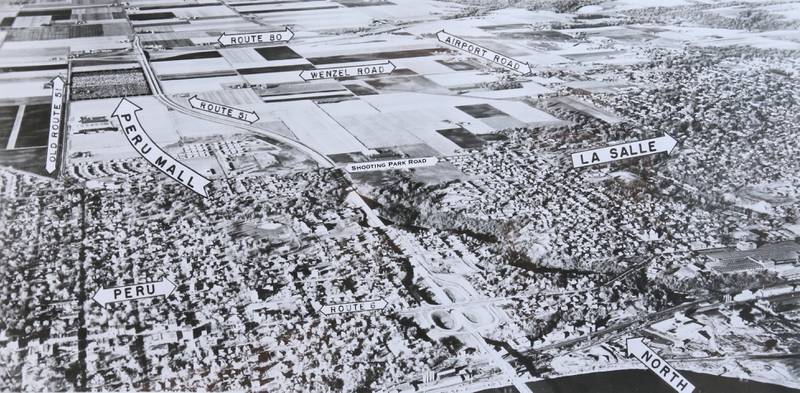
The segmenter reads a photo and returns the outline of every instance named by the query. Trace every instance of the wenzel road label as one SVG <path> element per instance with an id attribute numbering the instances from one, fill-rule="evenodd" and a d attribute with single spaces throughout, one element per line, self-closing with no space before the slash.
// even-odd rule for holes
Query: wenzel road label
<path id="1" fill-rule="evenodd" d="M 218 37 L 218 42 L 223 46 L 227 46 L 244 45 L 264 43 L 283 42 L 289 42 L 295 34 L 288 28 L 282 31 L 264 32 L 240 33 L 228 34 L 224 33 Z"/>
<path id="2" fill-rule="evenodd" d="M 671 153 L 678 142 L 668 134 L 664 134 L 664 136 L 656 138 L 638 141 L 616 145 L 608 147 L 585 151 L 572 154 L 573 166 L 576 168 L 600 164 L 664 152 Z"/>
<path id="3" fill-rule="evenodd" d="M 171 178 L 203 196 L 208 197 L 205 187 L 210 181 L 195 171 L 180 162 L 165 152 L 153 142 L 140 123 L 137 113 L 143 109 L 123 97 L 111 116 L 117 118 L 126 137 L 133 148 L 152 165 Z"/>
<path id="4" fill-rule="evenodd" d="M 254 111 L 250 112 L 200 99 L 195 95 L 188 100 L 192 108 L 203 110 L 203 111 L 230 118 L 247 122 L 251 124 L 260 119 L 259 117 Z"/>
<path id="5" fill-rule="evenodd" d="M 507 69 L 523 74 L 532 74 L 533 70 L 529 64 L 498 53 L 479 45 L 452 35 L 442 30 L 437 33 L 437 37 L 440 42 L 485 59 L 495 63 Z"/>
<path id="6" fill-rule="evenodd" d="M 319 312 L 325 315 L 332 315 L 354 313 L 380 310 L 384 308 L 389 304 L 385 299 L 376 299 L 362 302 L 358 302 L 335 304 L 322 306 L 319 310 Z"/>
<path id="7" fill-rule="evenodd" d="M 324 68 L 312 70 L 305 70 L 301 71 L 300 76 L 304 81 L 336 78 L 342 78 L 360 76 L 365 76 L 381 74 L 389 74 L 396 69 L 395 65 L 389 61 L 383 63 L 360 65 L 355 65 L 338 67 Z"/>
<path id="8" fill-rule="evenodd" d="M 58 151 L 58 147 L 63 113 L 64 81 L 60 76 L 52 79 L 52 90 L 51 111 L 49 127 L 49 132 L 45 168 L 48 173 L 52 173 L 56 170 Z"/>
<path id="9" fill-rule="evenodd" d="M 649 369 L 655 373 L 675 390 L 680 393 L 690 393 L 694 391 L 695 387 L 673 367 L 671 366 L 650 348 L 643 343 L 642 338 L 626 339 L 626 347 L 628 356 L 634 356 Z"/>
<path id="10" fill-rule="evenodd" d="M 427 167 L 435 165 L 439 160 L 435 157 L 428 157 L 424 158 L 412 158 L 393 160 L 353 163 L 349 164 L 344 168 L 351 173 L 373 171 L 416 168 L 421 167 Z"/>
<path id="11" fill-rule="evenodd" d="M 110 303 L 133 300 L 161 296 L 169 296 L 175 290 L 176 285 L 167 279 L 159 281 L 113 288 L 107 288 L 101 289 L 94 295 L 93 299 L 102 306 L 104 306 Z"/>

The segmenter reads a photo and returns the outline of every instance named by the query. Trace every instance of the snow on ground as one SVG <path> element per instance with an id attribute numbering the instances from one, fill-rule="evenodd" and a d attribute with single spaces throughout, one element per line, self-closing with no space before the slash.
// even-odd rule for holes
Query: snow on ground
<path id="1" fill-rule="evenodd" d="M 220 57 L 218 58 L 182 60 L 151 62 L 152 67 L 156 73 L 160 76 L 172 74 L 203 73 L 217 71 L 227 71 L 232 68 L 225 58 Z"/>
<path id="2" fill-rule="evenodd" d="M 246 82 L 241 76 L 225 76 L 223 77 L 195 78 L 189 79 L 162 80 L 161 85 L 165 93 L 170 94 L 191 93 L 199 91 L 224 90 L 228 86 L 242 84 Z"/>
<path id="3" fill-rule="evenodd" d="M 131 147 L 126 137 L 120 132 L 110 131 L 75 133 L 80 130 L 91 128 L 91 124 L 108 126 L 108 122 L 84 124 L 80 122 L 81 118 L 105 117 L 108 121 L 120 100 L 119 98 L 77 101 L 71 103 L 68 124 L 70 134 L 68 140 L 68 154 L 80 152 L 91 152 L 91 157 L 73 158 L 73 162 L 107 160 L 138 157 L 138 153 Z M 130 101 L 142 108 L 137 114 L 142 126 L 150 137 L 161 147 L 176 146 L 181 141 L 190 141 L 217 136 L 230 136 L 243 133 L 241 129 L 211 122 L 168 110 L 152 96 L 129 97 Z"/>
<path id="4" fill-rule="evenodd" d="M 280 102 L 264 105 L 262 110 L 258 112 L 262 119 L 274 118 L 283 121 L 286 125 L 297 137 L 300 141 L 325 154 L 335 154 L 353 152 L 368 152 L 370 149 L 355 138 L 345 129 L 313 102 L 305 101 Z"/>

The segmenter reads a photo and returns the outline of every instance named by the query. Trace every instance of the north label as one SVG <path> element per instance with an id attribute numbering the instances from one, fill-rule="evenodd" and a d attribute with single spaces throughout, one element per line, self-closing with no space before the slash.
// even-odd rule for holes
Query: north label
<path id="1" fill-rule="evenodd" d="M 395 65 L 389 61 L 383 63 L 363 65 L 357 65 L 306 70 L 301 71 L 300 76 L 304 81 L 315 80 L 342 78 L 362 76 L 366 76 L 384 74 L 389 74 L 396 69 Z"/>
<path id="2" fill-rule="evenodd" d="M 501 66 L 509 70 L 517 72 L 521 74 L 532 74 L 533 70 L 529 64 L 501 54 L 477 44 L 452 35 L 442 30 L 437 33 L 437 37 L 440 42 L 468 53 L 485 59 Z"/>
<path id="3" fill-rule="evenodd" d="M 119 121 L 122 131 L 133 148 L 152 165 L 171 178 L 204 197 L 208 197 L 205 187 L 210 181 L 195 171 L 180 162 L 161 149 L 149 136 L 141 125 L 136 112 L 143 110 L 124 97 L 111 115 Z"/>
<path id="4" fill-rule="evenodd" d="M 348 164 L 345 168 L 348 172 L 352 173 L 374 171 L 417 168 L 420 167 L 427 167 L 435 165 L 439 160 L 435 157 L 426 157 L 424 158 L 411 158 L 394 160 L 365 162 Z"/>
<path id="5" fill-rule="evenodd" d="M 572 154 L 573 167 L 577 168 L 638 157 L 664 152 L 670 154 L 678 142 L 668 134 L 664 134 L 664 136 L 656 138 L 638 141 L 602 148 L 580 152 Z"/>
<path id="6" fill-rule="evenodd" d="M 51 108 L 50 119 L 48 133 L 48 139 L 45 168 L 48 173 L 52 173 L 55 171 L 57 164 L 58 148 L 61 129 L 61 123 L 63 115 L 63 110 L 64 82 L 60 76 L 52 79 Z"/>
<path id="7" fill-rule="evenodd" d="M 695 387 L 673 367 L 669 364 L 649 347 L 643 343 L 642 338 L 626 339 L 626 346 L 628 357 L 633 356 L 636 358 L 649 369 L 659 376 L 662 380 L 668 384 L 675 390 L 680 393 L 690 393 L 694 391 Z"/>

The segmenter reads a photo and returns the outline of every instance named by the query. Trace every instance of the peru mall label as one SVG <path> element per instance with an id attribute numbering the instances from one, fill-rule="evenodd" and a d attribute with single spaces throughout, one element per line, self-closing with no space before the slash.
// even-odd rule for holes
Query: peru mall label
<path id="1" fill-rule="evenodd" d="M 175 181 L 204 197 L 209 197 L 205 188 L 211 181 L 171 156 L 158 146 L 150 137 L 140 123 L 137 113 L 143 109 L 127 99 L 123 97 L 111 117 L 116 117 L 120 124 L 122 132 L 126 137 L 133 148 L 152 165 Z"/>
<path id="2" fill-rule="evenodd" d="M 436 157 L 427 157 L 423 158 L 410 158 L 394 160 L 365 162 L 349 164 L 345 167 L 348 173 L 353 173 L 375 171 L 416 168 L 433 166 L 437 164 L 438 160 Z"/>

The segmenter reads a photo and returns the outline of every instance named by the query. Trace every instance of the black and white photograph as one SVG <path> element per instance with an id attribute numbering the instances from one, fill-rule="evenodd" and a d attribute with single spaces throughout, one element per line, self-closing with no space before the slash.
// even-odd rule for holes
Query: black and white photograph
<path id="1" fill-rule="evenodd" d="M 693 393 L 800 393 L 800 0 L 0 0 L 0 392 Z"/>

